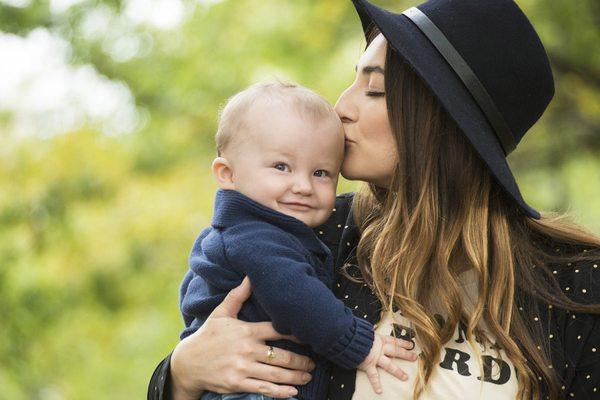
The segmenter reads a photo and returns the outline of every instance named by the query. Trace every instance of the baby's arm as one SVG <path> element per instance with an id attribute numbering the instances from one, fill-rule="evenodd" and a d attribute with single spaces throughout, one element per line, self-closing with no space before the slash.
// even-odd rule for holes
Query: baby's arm
<path id="1" fill-rule="evenodd" d="M 213 296 L 208 295 L 208 287 L 201 277 L 196 274 L 191 269 L 186 272 L 179 289 L 179 304 L 185 326 L 185 329 L 180 334 L 180 339 L 183 339 L 190 335 L 200 328 L 210 313 L 223 300 L 224 295 L 217 298 Z M 201 231 L 194 244 L 192 251 L 192 255 L 202 253 L 201 247 L 202 242 L 210 232 L 212 228 L 208 227 Z M 204 298 L 198 295 L 199 293 L 206 294 Z"/>
<path id="2" fill-rule="evenodd" d="M 351 310 L 344 306 L 343 302 L 336 298 L 329 288 L 315 276 L 314 270 L 301 253 L 297 251 L 292 240 L 277 229 L 267 224 L 257 224 L 252 230 L 247 227 L 229 229 L 224 236 L 226 255 L 232 266 L 237 269 L 241 275 L 249 275 L 253 289 L 253 294 L 271 319 L 275 329 L 283 334 L 291 333 L 315 351 L 343 368 L 352 369 L 359 367 L 367 372 L 375 388 L 378 383 L 377 366 L 381 367 L 400 379 L 406 379 L 405 374 L 386 356 L 406 358 L 413 361 L 417 357 L 407 350 L 409 343 L 393 337 L 382 337 L 374 334 L 373 326 L 367 321 L 354 316 Z"/>
<path id="3" fill-rule="evenodd" d="M 271 319 L 274 329 L 283 334 L 292 334 L 315 351 L 343 368 L 354 369 L 364 360 L 371 350 L 374 334 L 373 327 L 368 321 L 355 317 L 352 313 L 315 274 L 314 270 L 302 253 L 297 250 L 296 242 L 277 228 L 265 223 L 251 223 L 228 228 L 223 235 L 226 257 L 230 264 L 241 276 L 248 275 L 252 285 L 253 296 Z"/>

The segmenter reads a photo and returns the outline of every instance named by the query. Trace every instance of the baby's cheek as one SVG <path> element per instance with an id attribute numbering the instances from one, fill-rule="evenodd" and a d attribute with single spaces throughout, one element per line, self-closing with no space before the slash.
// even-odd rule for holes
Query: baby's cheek
<path id="1" fill-rule="evenodd" d="M 315 214 L 313 226 L 314 227 L 324 224 L 327 221 L 331 214 L 331 210 L 330 208 L 324 209 L 326 208 L 319 210 L 319 212 Z"/>
<path id="2" fill-rule="evenodd" d="M 334 187 L 323 202 L 322 205 L 323 205 L 321 210 L 320 211 L 320 218 L 322 218 L 324 223 L 327 219 L 328 219 L 333 211 L 333 209 L 335 205 L 336 193 L 335 189 Z"/>
<path id="3" fill-rule="evenodd" d="M 328 199 L 329 199 L 331 208 L 333 208 L 334 203 L 335 204 L 337 189 L 337 179 L 333 181 L 330 186 L 330 191 Z"/>

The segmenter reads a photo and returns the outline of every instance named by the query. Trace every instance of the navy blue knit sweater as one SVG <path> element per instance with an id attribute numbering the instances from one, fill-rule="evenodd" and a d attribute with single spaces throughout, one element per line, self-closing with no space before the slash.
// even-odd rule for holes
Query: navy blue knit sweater
<path id="1" fill-rule="evenodd" d="M 309 226 L 297 219 L 266 207 L 236 191 L 219 189 L 216 195 L 212 225 L 201 232 L 195 243 L 190 256 L 190 269 L 184 278 L 180 291 L 180 307 L 186 327 L 181 334 L 181 340 L 197 330 L 230 290 L 240 284 L 247 274 L 252 284 L 252 294 L 239 313 L 238 318 L 247 321 L 272 321 L 275 330 L 283 334 L 294 334 L 304 345 L 282 340 L 268 342 L 268 344 L 310 356 L 316 364 L 312 379 L 307 385 L 297 386 L 299 399 L 325 399 L 331 362 L 347 369 L 355 369 L 366 357 L 371 349 L 374 335 L 372 324 L 356 316 L 330 290 L 333 278 L 333 260 L 330 250 L 316 236 Z"/>

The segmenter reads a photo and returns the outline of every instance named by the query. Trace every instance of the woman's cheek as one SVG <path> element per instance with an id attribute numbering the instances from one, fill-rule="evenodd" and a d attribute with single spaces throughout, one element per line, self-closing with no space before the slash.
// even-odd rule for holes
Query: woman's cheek
<path id="1" fill-rule="evenodd" d="M 355 174 L 359 172 L 364 169 L 362 166 L 364 163 L 364 158 L 365 153 L 364 144 L 355 143 L 350 145 L 351 146 L 346 153 L 346 157 L 343 164 L 342 170 L 350 174 Z"/>
<path id="2" fill-rule="evenodd" d="M 347 179 L 352 180 L 358 179 L 354 176 L 353 171 L 353 166 L 355 155 L 354 157 L 354 152 L 348 151 L 346 151 L 344 160 L 342 165 L 341 172 L 342 176 Z"/>

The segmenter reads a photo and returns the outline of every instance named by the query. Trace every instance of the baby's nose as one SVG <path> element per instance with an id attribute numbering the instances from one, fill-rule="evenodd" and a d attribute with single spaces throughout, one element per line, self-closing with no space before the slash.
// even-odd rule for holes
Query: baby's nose
<path id="1" fill-rule="evenodd" d="M 294 181 L 294 183 L 292 189 L 293 192 L 305 195 L 311 194 L 312 192 L 312 185 L 309 179 L 305 178 L 299 178 Z"/>

